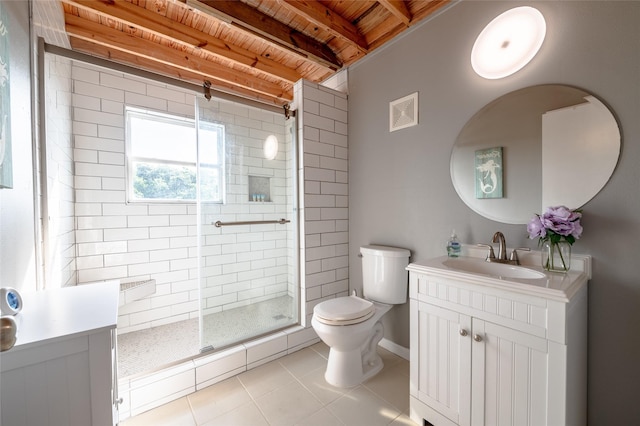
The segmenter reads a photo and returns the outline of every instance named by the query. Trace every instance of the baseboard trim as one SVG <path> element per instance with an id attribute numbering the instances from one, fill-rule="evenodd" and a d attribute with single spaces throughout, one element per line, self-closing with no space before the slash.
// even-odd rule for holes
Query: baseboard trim
<path id="1" fill-rule="evenodd" d="M 385 338 L 383 338 L 379 343 L 380 346 L 389 351 L 399 356 L 408 361 L 409 361 L 410 357 L 410 350 L 391 341 Z"/>

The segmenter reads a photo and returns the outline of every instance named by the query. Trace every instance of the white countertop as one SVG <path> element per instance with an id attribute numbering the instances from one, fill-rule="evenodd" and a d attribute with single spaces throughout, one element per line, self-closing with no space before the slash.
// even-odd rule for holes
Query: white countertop
<path id="1" fill-rule="evenodd" d="M 557 273 L 544 271 L 540 266 L 529 265 L 522 265 L 526 268 L 534 270 L 544 274 L 544 278 L 527 279 L 503 277 L 469 272 L 449 267 L 444 263 L 449 258 L 444 256 L 412 263 L 406 269 L 410 271 L 429 274 L 485 286 L 550 299 L 567 302 L 575 295 L 582 286 L 586 285 L 589 278 L 587 270 L 590 270 L 590 256 L 576 256 L 576 260 L 572 256 L 572 265 L 575 261 L 575 268 L 565 273 Z M 485 260 L 474 256 L 466 258 L 481 262 Z"/>
<path id="2" fill-rule="evenodd" d="M 97 331 L 101 329 L 114 329 L 117 324 L 119 295 L 119 281 L 110 281 L 106 282 L 87 284 L 70 287 L 33 292 L 21 294 L 24 308 L 14 317 L 17 324 L 17 338 L 15 346 L 4 354 L 47 342 L 53 339 L 78 335 Z"/>

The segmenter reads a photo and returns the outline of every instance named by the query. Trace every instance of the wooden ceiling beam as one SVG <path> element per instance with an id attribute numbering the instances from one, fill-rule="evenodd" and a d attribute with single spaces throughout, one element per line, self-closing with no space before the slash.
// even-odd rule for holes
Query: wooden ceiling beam
<path id="1" fill-rule="evenodd" d="M 344 41 L 354 46 L 365 55 L 368 51 L 368 45 L 364 37 L 353 24 L 340 15 L 316 1 L 296 0 L 278 0 L 278 3 L 295 13 L 299 15 Z"/>
<path id="2" fill-rule="evenodd" d="M 138 28 L 174 42 L 193 48 L 205 50 L 215 56 L 232 62 L 240 66 L 266 73 L 270 76 L 284 80 L 290 83 L 294 83 L 302 77 L 297 71 L 228 42 L 223 41 L 186 25 L 177 22 L 139 6 L 125 1 L 91 0 L 62 0 L 63 2 L 117 21 L 129 26 Z"/>
<path id="3" fill-rule="evenodd" d="M 404 1 L 400 0 L 378 0 L 379 3 L 392 14 L 401 21 L 404 25 L 409 26 L 412 20 L 412 15 Z"/>
<path id="4" fill-rule="evenodd" d="M 388 20 L 380 24 L 370 31 L 367 34 L 371 50 L 375 50 L 406 30 L 406 26 L 392 20 Z M 423 8 L 413 13 L 411 24 L 419 22 L 439 9 L 448 4 L 451 0 L 429 0 Z"/>
<path id="5" fill-rule="evenodd" d="M 88 21 L 71 14 L 65 14 L 66 30 L 69 35 L 128 53 L 141 56 L 162 65 L 166 68 L 174 67 L 197 73 L 206 78 L 213 78 L 257 92 L 263 93 L 272 97 L 291 100 L 292 96 L 282 87 L 274 83 L 251 76 L 208 61 L 204 61 L 198 56 L 187 51 L 183 51 L 169 47 L 104 26 L 93 23 L 89 29 L 87 25 Z"/>
<path id="6" fill-rule="evenodd" d="M 435 13 L 438 9 L 442 8 L 447 5 L 452 1 L 450 0 L 431 0 L 427 3 L 427 7 L 422 8 L 419 12 L 414 13 L 413 17 L 413 21 L 416 22 L 420 21 L 425 18 Z"/>
<path id="7" fill-rule="evenodd" d="M 202 87 L 205 78 L 201 74 L 178 68 L 168 67 L 135 54 L 113 49 L 107 46 L 96 44 L 90 41 L 70 36 L 70 41 L 72 50 L 85 53 L 89 55 L 105 59 L 141 69 L 165 76 L 192 83 Z M 213 89 L 270 104 L 281 106 L 288 103 L 282 99 L 265 95 L 265 94 L 242 88 L 232 84 L 211 77 L 209 80 Z"/>
<path id="8" fill-rule="evenodd" d="M 320 66 L 324 67 L 333 72 L 339 70 L 343 65 L 332 50 L 325 45 L 306 35 L 239 1 L 207 0 L 185 0 L 187 5 L 217 18 L 253 37 L 258 37 L 279 49 L 283 49 L 289 53 L 293 52 L 302 58 Z"/>

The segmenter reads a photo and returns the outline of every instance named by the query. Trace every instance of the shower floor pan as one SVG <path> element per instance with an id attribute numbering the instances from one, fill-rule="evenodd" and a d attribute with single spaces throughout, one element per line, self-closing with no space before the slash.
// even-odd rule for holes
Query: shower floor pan
<path id="1" fill-rule="evenodd" d="M 124 334 L 118 336 L 118 376 L 122 378 L 154 370 L 173 363 L 196 356 L 201 352 L 199 333 L 199 320 L 196 318 Z M 238 341 L 291 325 L 298 319 L 294 314 L 294 301 L 288 296 L 280 297 L 242 307 L 204 316 L 205 344 L 213 346 L 207 349 L 215 349 L 227 346 Z"/>

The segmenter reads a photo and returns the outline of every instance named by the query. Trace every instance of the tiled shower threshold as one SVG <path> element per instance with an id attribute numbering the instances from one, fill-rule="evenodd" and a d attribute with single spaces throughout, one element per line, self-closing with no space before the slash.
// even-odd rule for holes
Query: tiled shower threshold
<path id="1" fill-rule="evenodd" d="M 151 370 L 152 366 L 148 363 L 142 372 L 125 377 L 119 372 L 117 395 L 120 401 L 118 408 L 120 421 L 126 419 L 198 391 L 226 379 L 314 344 L 320 341 L 313 328 L 293 324 L 260 337 L 217 350 L 205 352 L 194 356 L 190 348 L 183 353 L 190 353 L 189 358 L 163 364 Z M 157 354 L 150 358 L 160 360 L 158 354 L 166 350 L 163 346 L 169 347 L 168 343 L 172 342 L 172 348 L 180 347 L 180 340 L 166 335 L 170 328 L 164 328 L 165 331 L 158 340 L 154 349 Z M 171 350 L 175 356 L 183 356 L 176 351 Z M 228 335 L 234 332 L 231 328 L 227 328 Z M 121 336 L 117 346 L 121 349 Z M 193 347 L 199 352 L 199 344 Z M 173 358 L 167 357 L 162 363 Z"/>

